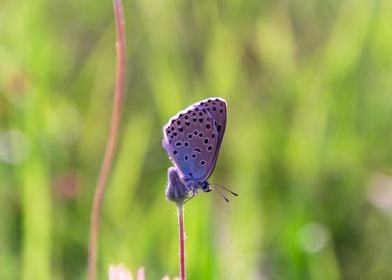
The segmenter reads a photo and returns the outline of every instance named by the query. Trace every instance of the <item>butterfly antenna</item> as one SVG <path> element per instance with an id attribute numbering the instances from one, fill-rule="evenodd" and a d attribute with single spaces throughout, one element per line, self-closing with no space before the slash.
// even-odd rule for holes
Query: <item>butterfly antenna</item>
<path id="1" fill-rule="evenodd" d="M 224 197 L 224 199 L 228 204 L 230 202 L 228 198 L 222 193 L 220 189 L 215 187 L 215 188 L 221 196 L 223 199 Z"/>
<path id="2" fill-rule="evenodd" d="M 211 183 L 212 186 L 221 188 L 235 196 L 238 196 L 238 194 L 223 186 L 215 183 Z M 217 190 L 219 189 L 217 188 L 216 188 Z"/>

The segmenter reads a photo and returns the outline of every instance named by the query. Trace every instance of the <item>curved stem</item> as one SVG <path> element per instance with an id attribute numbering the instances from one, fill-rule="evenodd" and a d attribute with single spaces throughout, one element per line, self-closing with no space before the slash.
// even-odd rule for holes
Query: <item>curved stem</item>
<path id="1" fill-rule="evenodd" d="M 178 204 L 177 207 L 178 216 L 179 232 L 179 240 L 180 260 L 180 279 L 182 280 L 186 280 L 185 261 L 185 239 L 184 220 L 184 208 L 183 204 Z"/>
<path id="2" fill-rule="evenodd" d="M 107 181 L 111 166 L 114 153 L 116 147 L 121 116 L 121 108 L 123 95 L 125 68 L 125 47 L 124 24 L 124 18 L 121 0 L 113 0 L 115 18 L 117 34 L 117 40 L 116 44 L 117 52 L 117 72 L 111 123 L 107 144 L 100 172 L 98 181 L 96 186 L 90 220 L 90 233 L 88 259 L 88 280 L 96 280 L 97 247 L 98 235 L 99 231 L 101 210 Z"/>

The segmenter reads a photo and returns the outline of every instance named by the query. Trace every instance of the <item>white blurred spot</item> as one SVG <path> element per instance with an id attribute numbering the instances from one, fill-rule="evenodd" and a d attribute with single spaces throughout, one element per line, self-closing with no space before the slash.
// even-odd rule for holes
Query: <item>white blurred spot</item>
<path id="1" fill-rule="evenodd" d="M 125 266 L 121 264 L 117 265 L 110 265 L 109 268 L 109 280 L 131 280 L 133 279 L 131 274 Z"/>
<path id="2" fill-rule="evenodd" d="M 9 164 L 19 164 L 23 162 L 27 158 L 30 148 L 29 140 L 24 133 L 18 130 L 9 130 L 0 134 L 0 160 L 5 162 Z"/>
<path id="3" fill-rule="evenodd" d="M 180 280 L 180 278 L 179 277 L 175 277 L 171 279 L 169 276 L 165 275 L 161 280 Z"/>
<path id="4" fill-rule="evenodd" d="M 323 249 L 327 244 L 329 238 L 329 234 L 328 231 L 325 226 L 315 223 L 311 223 L 304 225 L 300 230 L 299 234 L 299 238 L 300 244 L 303 250 L 309 253 L 314 253 L 319 251 Z"/>
<path id="5" fill-rule="evenodd" d="M 368 185 L 369 190 L 368 195 L 368 199 L 371 204 L 380 209 L 386 211 L 392 209 L 392 176 L 386 174 L 380 173 L 375 173 L 370 179 Z"/>
<path id="6" fill-rule="evenodd" d="M 137 279 L 135 280 L 145 280 L 145 271 L 144 267 L 140 267 L 137 272 L 137 277 L 136 275 Z"/>

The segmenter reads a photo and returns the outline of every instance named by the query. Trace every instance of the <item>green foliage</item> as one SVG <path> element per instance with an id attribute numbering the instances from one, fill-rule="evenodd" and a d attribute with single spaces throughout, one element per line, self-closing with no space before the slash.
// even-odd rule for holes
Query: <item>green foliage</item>
<path id="1" fill-rule="evenodd" d="M 101 279 L 106 279 L 108 264 L 122 262 L 133 271 L 144 264 L 149 279 L 178 274 L 178 249 L 176 207 L 165 200 L 164 191 L 169 160 L 161 145 L 161 128 L 173 114 L 194 102 L 210 96 L 221 96 L 228 101 L 228 125 L 219 160 L 211 181 L 230 187 L 241 195 L 228 205 L 215 193 L 199 195 L 185 206 L 188 279 L 392 279 L 392 245 L 391 241 L 392 135 L 392 6 L 390 1 L 182 1 L 125 1 L 128 64 L 127 83 L 121 137 L 104 204 L 101 230 L 99 262 Z M 85 279 L 90 208 L 108 133 L 115 74 L 115 34 L 111 1 L 73 1 L 23 0 L 0 2 L 0 279 Z"/>

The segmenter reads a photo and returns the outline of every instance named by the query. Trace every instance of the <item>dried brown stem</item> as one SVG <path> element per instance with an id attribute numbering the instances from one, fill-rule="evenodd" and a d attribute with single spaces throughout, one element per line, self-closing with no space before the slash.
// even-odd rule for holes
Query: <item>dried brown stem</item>
<path id="1" fill-rule="evenodd" d="M 96 280 L 98 240 L 101 211 L 108 178 L 117 143 L 121 117 L 121 111 L 124 88 L 125 62 L 125 46 L 124 23 L 123 9 L 121 0 L 113 0 L 115 18 L 117 34 L 117 40 L 116 44 L 117 54 L 117 68 L 116 81 L 113 106 L 112 111 L 112 116 L 110 130 L 107 144 L 95 192 L 92 208 L 90 222 L 90 233 L 88 259 L 88 280 Z"/>

